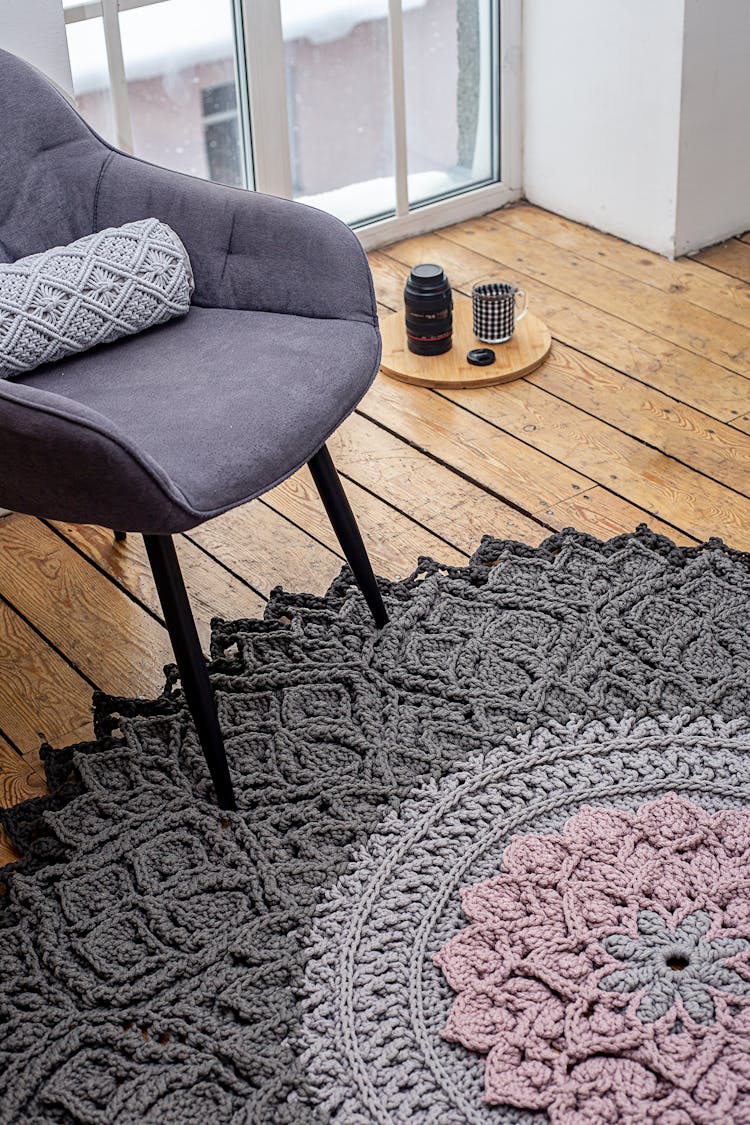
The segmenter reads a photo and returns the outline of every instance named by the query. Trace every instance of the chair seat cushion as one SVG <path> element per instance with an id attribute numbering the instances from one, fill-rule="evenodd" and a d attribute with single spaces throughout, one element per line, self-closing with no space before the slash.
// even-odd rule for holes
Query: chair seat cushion
<path id="1" fill-rule="evenodd" d="M 105 418 L 115 432 L 126 435 L 130 445 L 157 464 L 196 515 L 186 527 L 261 493 L 302 466 L 354 408 L 374 378 L 379 363 L 380 343 L 376 325 L 357 321 L 306 318 L 273 313 L 192 307 L 186 317 L 31 372 L 16 381 L 78 402 Z M 130 530 L 139 530 L 136 497 Z"/>

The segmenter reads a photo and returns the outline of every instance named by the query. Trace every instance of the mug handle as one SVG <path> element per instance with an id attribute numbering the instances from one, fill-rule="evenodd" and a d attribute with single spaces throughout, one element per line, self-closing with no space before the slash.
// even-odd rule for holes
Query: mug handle
<path id="1" fill-rule="evenodd" d="M 520 296 L 524 297 L 524 305 L 522 311 L 515 315 L 515 322 L 517 323 L 525 316 L 528 311 L 528 297 L 526 293 L 523 289 L 515 289 L 514 299 Z"/>

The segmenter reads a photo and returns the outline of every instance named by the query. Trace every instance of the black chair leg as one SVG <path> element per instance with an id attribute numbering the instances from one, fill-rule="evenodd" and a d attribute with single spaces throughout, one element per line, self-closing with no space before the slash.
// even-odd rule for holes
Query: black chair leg
<path id="1" fill-rule="evenodd" d="M 114 530 L 113 535 L 114 533 L 114 539 L 118 542 L 125 541 L 127 537 L 127 532 L 119 530 Z"/>
<path id="2" fill-rule="evenodd" d="M 144 541 L 174 652 L 186 701 L 190 710 L 214 785 L 219 805 L 222 809 L 235 810 L 236 805 L 213 693 L 173 541 L 171 536 L 144 535 Z"/>
<path id="3" fill-rule="evenodd" d="M 309 461 L 309 467 L 326 511 L 346 558 L 378 628 L 382 628 L 388 621 L 387 613 L 355 518 L 342 486 L 337 471 L 325 444 Z"/>

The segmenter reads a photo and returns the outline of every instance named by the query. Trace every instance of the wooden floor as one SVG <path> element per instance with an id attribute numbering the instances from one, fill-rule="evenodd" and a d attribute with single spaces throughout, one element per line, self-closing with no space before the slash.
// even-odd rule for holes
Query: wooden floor
<path id="1" fill-rule="evenodd" d="M 684 544 L 718 534 L 732 545 L 750 551 L 750 235 L 711 249 L 694 260 L 671 261 L 523 204 L 370 254 L 382 316 L 399 307 L 407 269 L 421 260 L 442 262 L 458 294 L 467 294 L 475 280 L 514 279 L 528 291 L 531 308 L 549 324 L 554 340 L 550 359 L 529 378 L 500 387 L 439 394 L 379 377 L 358 410 L 329 442 L 378 571 L 391 577 L 407 574 L 420 553 L 460 564 L 485 532 L 538 545 L 550 531 L 571 525 L 606 538 L 644 522 Z M 60 746 L 88 736 L 91 688 L 129 695 L 157 693 L 170 651 L 139 536 L 115 544 L 110 531 L 12 516 L 0 520 L 0 802 L 8 805 L 44 791 L 37 750 L 43 739 Z M 180 537 L 178 547 L 204 641 L 212 616 L 258 616 L 273 585 L 322 593 L 342 562 L 306 469 L 263 498 Z M 0 862 L 11 857 L 7 842 L 0 841 Z"/>

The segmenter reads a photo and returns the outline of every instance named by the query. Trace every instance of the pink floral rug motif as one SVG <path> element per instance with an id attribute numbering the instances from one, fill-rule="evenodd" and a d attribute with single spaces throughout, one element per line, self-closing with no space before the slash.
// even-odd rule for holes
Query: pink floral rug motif
<path id="1" fill-rule="evenodd" d="M 546 1112 L 554 1125 L 616 1125 L 640 1122 L 662 1125 L 718 1125 L 721 1121 L 750 1122 L 750 813 L 731 809 L 712 814 L 671 793 L 634 812 L 586 807 L 568 821 L 561 835 L 519 835 L 504 851 L 501 874 L 462 891 L 462 906 L 471 924 L 448 941 L 434 957 L 456 995 L 442 1035 L 484 1057 L 486 1103 Z"/>

